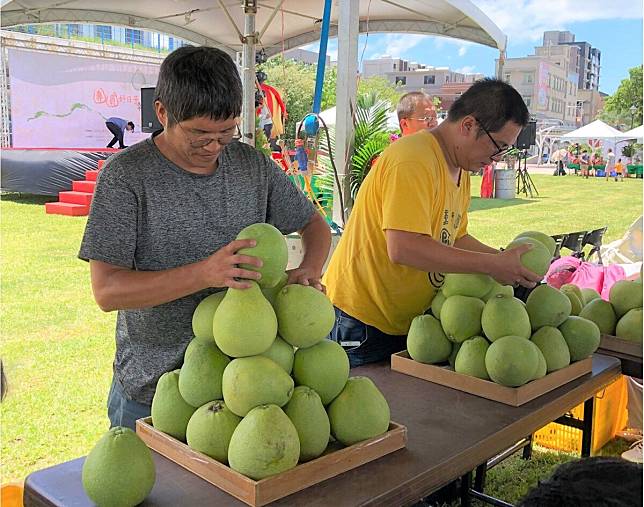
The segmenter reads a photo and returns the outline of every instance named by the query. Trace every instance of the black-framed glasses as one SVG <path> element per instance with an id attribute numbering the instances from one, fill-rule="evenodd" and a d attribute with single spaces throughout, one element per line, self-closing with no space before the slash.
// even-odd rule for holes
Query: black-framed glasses
<path id="1" fill-rule="evenodd" d="M 226 132 L 216 137 L 200 138 L 196 138 L 184 129 L 173 114 L 168 111 L 169 114 L 183 133 L 191 147 L 196 149 L 205 147 L 209 145 L 213 142 L 217 142 L 218 146 L 224 146 L 231 143 L 233 140 L 241 138 L 241 131 L 238 123 L 235 124 L 234 131 L 232 126 L 229 130 L 231 132 Z"/>
<path id="2" fill-rule="evenodd" d="M 425 123 L 429 123 L 437 120 L 437 117 L 435 116 L 427 116 L 423 117 L 414 117 L 406 118 L 410 120 L 415 120 L 420 121 Z"/>
<path id="3" fill-rule="evenodd" d="M 488 137 L 495 147 L 497 151 L 491 155 L 489 158 L 496 161 L 499 158 L 501 158 L 510 151 L 513 147 L 512 145 L 508 145 L 502 148 L 498 144 L 488 131 L 478 119 L 474 118 L 477 122 L 479 126 L 484 132 Z"/>

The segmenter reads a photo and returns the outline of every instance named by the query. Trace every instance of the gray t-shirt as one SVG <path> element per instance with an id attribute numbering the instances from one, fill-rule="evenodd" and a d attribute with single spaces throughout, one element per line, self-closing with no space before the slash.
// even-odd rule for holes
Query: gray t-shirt
<path id="1" fill-rule="evenodd" d="M 82 260 L 94 260 L 141 271 L 163 270 L 200 261 L 232 241 L 242 228 L 257 222 L 268 222 L 286 234 L 302 229 L 316 210 L 307 198 L 270 159 L 246 144 L 233 142 L 221 152 L 217 169 L 212 175 L 197 175 L 181 169 L 163 156 L 152 140 L 148 139 L 112 156 L 100 173 L 79 254 Z M 116 354 L 113 371 L 128 397 L 141 403 L 151 404 L 158 377 L 181 366 L 186 346 L 193 337 L 191 322 L 193 312 L 200 301 L 218 289 L 209 289 L 151 308 L 118 311 L 116 329 Z"/>

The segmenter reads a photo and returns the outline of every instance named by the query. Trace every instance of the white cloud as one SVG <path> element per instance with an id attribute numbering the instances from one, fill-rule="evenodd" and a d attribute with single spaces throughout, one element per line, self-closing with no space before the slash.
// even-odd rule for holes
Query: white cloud
<path id="1" fill-rule="evenodd" d="M 460 68 L 454 69 L 454 72 L 457 72 L 463 74 L 470 74 L 475 73 L 476 66 L 471 65 L 473 66 L 464 66 Z"/>
<path id="2" fill-rule="evenodd" d="M 463 56 L 465 55 L 467 51 L 467 47 L 463 45 L 464 46 L 459 47 L 458 52 L 458 56 L 462 57 Z"/>
<path id="3" fill-rule="evenodd" d="M 488 16 L 512 41 L 538 41 L 542 39 L 543 32 L 549 30 L 565 30 L 570 23 L 602 20 L 607 21 L 611 19 L 642 19 L 643 10 L 641 1 L 632 0 L 484 0 L 473 0 L 474 4 Z M 610 30 L 610 23 L 606 22 L 606 29 Z"/>

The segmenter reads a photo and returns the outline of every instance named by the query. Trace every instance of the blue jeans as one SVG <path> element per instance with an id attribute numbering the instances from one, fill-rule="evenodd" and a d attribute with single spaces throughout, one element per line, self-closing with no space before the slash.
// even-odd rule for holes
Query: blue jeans
<path id="1" fill-rule="evenodd" d="M 392 335 L 387 334 L 372 326 L 366 324 L 335 307 L 336 320 L 330 335 L 330 339 L 340 344 L 348 354 L 351 368 L 367 364 L 390 359 L 392 354 L 406 349 L 406 336 Z"/>
<path id="2" fill-rule="evenodd" d="M 128 427 L 135 431 L 135 420 L 150 416 L 151 409 L 150 405 L 142 404 L 127 397 L 119 381 L 113 376 L 112 384 L 109 392 L 107 405 L 110 424 L 110 428 L 118 426 Z"/>

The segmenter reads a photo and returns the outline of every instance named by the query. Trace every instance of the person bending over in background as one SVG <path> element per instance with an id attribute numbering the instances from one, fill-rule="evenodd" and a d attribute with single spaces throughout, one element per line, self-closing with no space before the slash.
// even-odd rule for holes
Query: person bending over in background
<path id="1" fill-rule="evenodd" d="M 107 148 L 111 148 L 117 141 L 119 144 L 119 149 L 127 148 L 124 144 L 124 137 L 125 131 L 132 132 L 135 126 L 133 122 L 117 117 L 110 117 L 106 122 L 106 126 L 113 135 L 112 139 L 107 146 Z"/>

